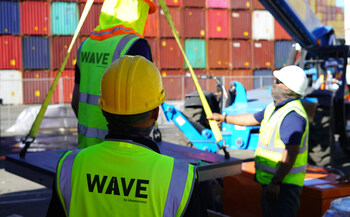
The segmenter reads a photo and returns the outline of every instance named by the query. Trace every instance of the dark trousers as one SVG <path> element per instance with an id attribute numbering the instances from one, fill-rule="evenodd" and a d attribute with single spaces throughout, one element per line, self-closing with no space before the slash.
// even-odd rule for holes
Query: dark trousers
<path id="1" fill-rule="evenodd" d="M 280 192 L 277 200 L 272 202 L 267 200 L 266 197 L 266 189 L 267 185 L 262 185 L 261 203 L 263 215 L 265 217 L 295 217 L 297 212 L 299 208 L 300 200 L 299 196 L 300 196 L 302 189 L 302 187 L 295 185 L 285 184 L 281 184 L 280 187 Z"/>

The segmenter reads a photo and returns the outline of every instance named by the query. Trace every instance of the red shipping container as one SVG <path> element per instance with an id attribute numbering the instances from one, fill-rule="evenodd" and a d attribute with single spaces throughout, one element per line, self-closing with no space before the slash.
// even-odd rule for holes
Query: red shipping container
<path id="1" fill-rule="evenodd" d="M 145 28 L 144 35 L 146 37 L 155 37 L 159 36 L 159 10 L 157 10 L 152 14 L 148 15 L 148 16 Z"/>
<path id="2" fill-rule="evenodd" d="M 44 100 L 45 99 L 51 84 L 50 74 L 48 70 L 25 70 L 23 73 L 23 103 L 26 104 L 41 104 Z"/>
<path id="3" fill-rule="evenodd" d="M 45 1 L 22 1 L 24 2 L 20 2 L 20 7 L 21 33 L 25 35 L 48 35 L 50 30 L 49 29 L 50 22 L 49 11 L 49 3 Z"/>
<path id="4" fill-rule="evenodd" d="M 234 80 L 240 82 L 244 86 L 246 90 L 250 90 L 253 89 L 254 85 L 253 87 L 254 82 L 253 75 L 253 70 L 249 69 L 236 69 L 232 71 L 232 76 L 233 76 L 231 80 Z"/>
<path id="5" fill-rule="evenodd" d="M 58 69 L 61 65 L 66 55 L 69 46 L 73 37 L 71 36 L 53 36 L 52 39 L 51 43 L 52 51 L 51 58 L 52 56 L 52 68 L 54 69 Z M 77 38 L 77 39 L 72 49 L 69 57 L 65 66 L 66 69 L 74 69 L 76 61 L 77 51 L 81 43 L 80 38 Z"/>
<path id="6" fill-rule="evenodd" d="M 234 9 L 245 9 L 250 10 L 252 7 L 252 0 L 231 0 L 231 8 Z"/>
<path id="7" fill-rule="evenodd" d="M 102 4 L 93 4 L 88 14 L 80 31 L 80 35 L 89 35 L 94 28 L 99 24 L 99 18 L 102 6 Z M 85 3 L 79 5 L 79 15 L 81 16 L 85 6 Z"/>
<path id="8" fill-rule="evenodd" d="M 230 82 L 230 78 L 232 74 L 232 71 L 230 70 L 210 70 L 209 69 L 208 74 L 212 76 L 223 77 L 224 81 L 224 85 L 226 92 L 228 91 Z M 217 88 L 216 84 L 217 84 L 215 79 L 209 79 L 208 82 L 208 88 L 207 90 L 212 92 L 217 93 Z"/>
<path id="9" fill-rule="evenodd" d="M 252 0 L 252 6 L 253 10 L 265 10 L 265 7 L 261 4 L 259 0 Z"/>
<path id="10" fill-rule="evenodd" d="M 182 4 L 182 0 L 167 0 L 165 1 L 167 5 L 168 6 L 181 6 Z"/>
<path id="11" fill-rule="evenodd" d="M 247 40 L 236 40 L 232 41 L 232 68 L 249 68 L 253 67 L 252 62 L 252 42 Z"/>
<path id="12" fill-rule="evenodd" d="M 255 69 L 264 68 L 273 68 L 274 66 L 274 42 L 272 41 L 254 41 L 253 44 L 253 65 Z"/>
<path id="13" fill-rule="evenodd" d="M 181 37 L 183 33 L 183 28 L 182 30 L 183 24 L 183 22 L 182 9 L 178 7 L 172 7 L 168 9 L 170 13 L 179 37 Z M 163 11 L 160 11 L 160 36 L 163 37 L 174 37 L 169 24 L 167 20 Z"/>
<path id="14" fill-rule="evenodd" d="M 72 95 L 74 87 L 74 81 L 75 71 L 73 70 L 64 70 L 61 75 L 51 100 L 52 103 L 70 103 L 72 100 Z M 57 71 L 50 73 L 51 80 L 50 85 L 52 85 L 53 81 L 55 78 L 57 74 L 58 70 Z"/>
<path id="15" fill-rule="evenodd" d="M 160 44 L 160 52 L 159 56 L 160 58 L 160 68 L 163 69 L 179 69 L 183 68 L 184 63 L 183 62 L 183 56 L 181 52 L 175 39 L 161 39 Z"/>
<path id="16" fill-rule="evenodd" d="M 209 40 L 208 43 L 208 67 L 211 69 L 227 69 L 232 67 L 232 65 L 230 55 L 230 41 L 228 40 Z"/>
<path id="17" fill-rule="evenodd" d="M 186 70 L 188 71 L 185 71 L 185 95 L 188 94 L 192 93 L 192 92 L 196 91 L 196 88 L 193 80 L 191 76 L 190 71 Z M 207 90 L 207 87 L 208 79 L 202 79 L 197 77 L 200 75 L 207 75 L 206 70 L 194 69 L 194 73 L 196 74 L 198 81 L 202 89 L 203 90 Z"/>
<path id="18" fill-rule="evenodd" d="M 281 25 L 275 20 L 274 21 L 274 30 L 275 28 L 274 33 L 275 35 L 274 36 L 275 40 L 292 40 L 291 36 L 287 33 Z"/>
<path id="19" fill-rule="evenodd" d="M 94 3 L 102 3 L 105 1 L 103 0 L 94 0 Z M 79 3 L 85 3 L 88 1 L 86 0 L 79 0 Z"/>
<path id="20" fill-rule="evenodd" d="M 223 8 L 230 9 L 230 0 L 207 0 L 207 7 L 210 8 Z"/>
<path id="21" fill-rule="evenodd" d="M 180 70 L 162 70 L 161 72 L 163 84 L 165 89 L 167 93 L 167 100 L 180 100 L 184 94 L 183 92 L 182 94 L 182 90 L 184 90 L 184 73 L 182 69 L 178 69 Z"/>
<path id="22" fill-rule="evenodd" d="M 17 36 L 7 35 L 4 35 L 0 36 L 0 51 L 2 55 L 0 59 L 0 69 L 21 69 L 22 67 L 22 52 L 21 37 Z"/>
<path id="23" fill-rule="evenodd" d="M 205 37 L 206 29 L 206 16 L 205 9 L 195 8 L 185 8 L 184 11 L 184 37 L 189 38 L 201 38 Z"/>
<path id="24" fill-rule="evenodd" d="M 231 14 L 231 34 L 232 38 L 237 39 L 250 39 L 252 36 L 252 32 L 251 34 L 252 28 L 252 15 L 250 11 L 232 11 Z"/>
<path id="25" fill-rule="evenodd" d="M 203 0 L 182 0 L 182 3 L 184 7 L 199 7 L 204 8 L 205 6 L 205 1 Z"/>
<path id="26" fill-rule="evenodd" d="M 145 38 L 148 42 L 149 43 L 151 48 L 152 57 L 154 64 L 158 67 L 156 68 L 160 68 L 160 66 L 159 47 L 160 42 L 159 38 Z"/>
<path id="27" fill-rule="evenodd" d="M 209 10 L 208 11 L 208 31 L 209 38 L 229 38 L 229 12 L 231 11 L 219 9 L 211 9 Z"/>

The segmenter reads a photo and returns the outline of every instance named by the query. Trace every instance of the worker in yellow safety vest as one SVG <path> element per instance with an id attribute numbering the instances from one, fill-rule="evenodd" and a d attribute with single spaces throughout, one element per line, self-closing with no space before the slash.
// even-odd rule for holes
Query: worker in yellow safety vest
<path id="1" fill-rule="evenodd" d="M 156 9 L 155 4 L 150 0 L 105 0 L 102 6 L 101 13 L 99 19 L 99 25 L 93 30 L 88 38 L 82 42 L 77 53 L 77 61 L 75 69 L 75 85 L 73 91 L 71 104 L 74 112 L 78 119 L 78 144 L 79 148 L 84 148 L 102 142 L 107 133 L 107 123 L 97 103 L 100 90 L 100 83 L 102 75 L 106 68 L 115 60 L 126 54 L 131 55 L 140 55 L 152 61 L 152 57 L 150 47 L 147 41 L 143 38 L 143 34 L 147 18 L 149 13 L 153 13 Z"/>
<path id="2" fill-rule="evenodd" d="M 99 98 L 99 105 L 108 123 L 108 133 L 104 142 L 87 148 L 66 152 L 60 160 L 57 167 L 56 182 L 48 211 L 47 216 L 79 216 L 88 217 L 111 216 L 133 216 L 137 217 L 144 216 L 160 217 L 165 216 L 206 216 L 206 210 L 200 202 L 201 198 L 198 185 L 196 169 L 193 165 L 161 154 L 158 145 L 149 136 L 158 117 L 160 104 L 166 99 L 166 92 L 163 86 L 160 73 L 153 63 L 143 57 L 125 55 L 111 64 L 106 70 L 101 80 L 101 94 Z"/>
<path id="3" fill-rule="evenodd" d="M 274 83 L 272 86 L 271 92 L 274 102 L 270 104 L 263 110 L 254 114 L 245 114 L 232 116 L 228 115 L 223 115 L 215 113 L 207 118 L 220 122 L 226 122 L 232 124 L 244 126 L 250 126 L 261 125 L 259 136 L 258 146 L 255 152 L 255 166 L 256 172 L 255 177 L 258 182 L 262 184 L 262 189 L 261 202 L 263 215 L 266 217 L 295 216 L 299 207 L 299 198 L 304 181 L 306 171 L 308 152 L 309 125 L 307 115 L 299 99 L 304 94 L 307 87 L 307 80 L 305 72 L 297 66 L 287 66 L 278 71 L 274 71 Z"/>

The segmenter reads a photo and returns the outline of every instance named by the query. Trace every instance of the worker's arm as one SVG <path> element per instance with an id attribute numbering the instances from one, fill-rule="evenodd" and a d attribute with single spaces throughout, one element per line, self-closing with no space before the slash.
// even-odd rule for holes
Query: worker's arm
<path id="1" fill-rule="evenodd" d="M 255 119 L 254 114 L 250 114 L 234 115 L 235 116 L 230 115 L 224 115 L 216 113 L 213 114 L 213 115 L 207 118 L 207 119 L 211 120 L 215 120 L 219 123 L 224 122 L 237 125 L 244 126 L 255 126 L 260 124 L 260 122 L 259 122 Z M 226 116 L 226 120 L 225 121 L 225 116 Z"/>

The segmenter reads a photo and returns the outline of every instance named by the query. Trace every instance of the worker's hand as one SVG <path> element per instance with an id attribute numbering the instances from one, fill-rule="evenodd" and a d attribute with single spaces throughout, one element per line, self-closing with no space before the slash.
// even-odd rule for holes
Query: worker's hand
<path id="1" fill-rule="evenodd" d="M 275 184 L 269 183 L 271 184 L 268 184 L 266 191 L 266 198 L 267 200 L 272 202 L 277 200 L 279 195 L 280 190 L 280 186 L 279 184 Z"/>
<path id="2" fill-rule="evenodd" d="M 209 117 L 206 118 L 209 120 L 213 120 L 217 121 L 218 124 L 222 123 L 224 119 L 224 115 L 219 114 L 217 113 L 213 113 L 213 115 Z"/>

